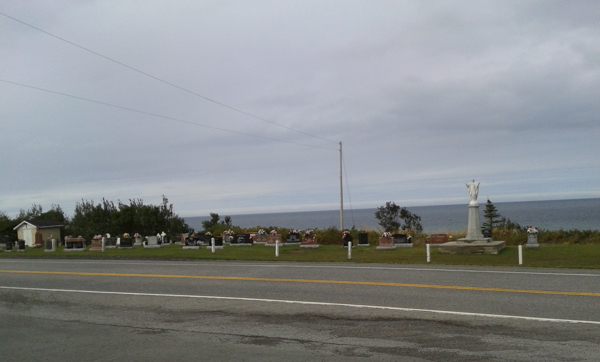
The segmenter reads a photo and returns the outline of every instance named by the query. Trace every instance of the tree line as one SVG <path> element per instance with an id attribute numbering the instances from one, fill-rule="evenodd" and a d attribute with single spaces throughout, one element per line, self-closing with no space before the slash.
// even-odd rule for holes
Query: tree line
<path id="1" fill-rule="evenodd" d="M 19 213 L 15 218 L 10 218 L 5 212 L 0 212 L 0 235 L 11 235 L 16 238 L 14 228 L 23 221 L 39 219 L 44 219 L 57 221 L 64 225 L 64 235 L 82 236 L 87 239 L 91 239 L 94 235 L 101 234 L 121 235 L 125 233 L 138 233 L 142 235 L 153 235 L 164 232 L 173 236 L 180 233 L 194 232 L 185 222 L 184 219 L 174 212 L 173 205 L 168 203 L 168 199 L 163 194 L 161 205 L 144 204 L 143 199 L 130 199 L 128 204 L 124 203 L 119 200 L 115 203 L 104 198 L 97 204 L 92 200 L 82 200 L 76 204 L 72 219 L 67 216 L 59 205 L 53 204 L 49 211 L 43 212 L 42 206 L 35 204 L 28 210 L 21 209 Z"/>

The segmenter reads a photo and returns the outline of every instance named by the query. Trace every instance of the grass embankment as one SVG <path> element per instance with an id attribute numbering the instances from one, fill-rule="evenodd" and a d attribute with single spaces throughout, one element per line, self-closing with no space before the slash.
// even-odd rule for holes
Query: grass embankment
<path id="1" fill-rule="evenodd" d="M 132 249 L 108 249 L 104 252 L 87 250 L 82 252 L 65 252 L 61 247 L 55 252 L 46 252 L 40 248 L 28 248 L 26 252 L 18 252 L 14 248 L 12 253 L 0 253 L 0 258 L 14 259 L 26 257 L 41 258 L 77 258 L 110 259 L 114 258 L 133 259 L 179 260 L 183 259 L 200 260 L 242 260 L 265 261 L 326 262 L 348 262 L 347 250 L 337 245 L 321 245 L 319 249 L 303 248 L 296 246 L 287 246 L 280 248 L 280 257 L 276 259 L 274 248 L 261 245 L 247 246 L 228 246 L 212 255 L 211 249 L 185 250 L 179 245 L 171 245 L 156 249 L 146 249 L 139 247 Z M 543 245 L 537 249 L 524 248 L 524 267 L 575 268 L 600 269 L 600 245 Z M 374 246 L 353 248 L 351 262 L 368 263 L 426 264 L 426 253 L 422 244 L 411 248 L 398 248 L 390 250 L 376 250 Z M 446 265 L 507 266 L 517 266 L 517 246 L 508 246 L 497 255 L 459 255 L 441 254 L 436 248 L 432 248 L 431 264 Z"/>

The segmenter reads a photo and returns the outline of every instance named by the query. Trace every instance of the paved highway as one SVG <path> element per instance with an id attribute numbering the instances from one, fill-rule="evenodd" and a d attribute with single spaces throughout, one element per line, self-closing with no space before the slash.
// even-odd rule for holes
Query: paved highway
<path id="1" fill-rule="evenodd" d="M 22 361 L 42 358 L 47 361 L 128 359 L 132 361 L 154 359 L 246 360 L 250 361 L 287 360 L 467 361 L 493 360 L 600 361 L 600 271 L 548 269 L 415 266 L 346 263 L 342 264 L 215 262 L 36 260 L 22 260 L 0 260 L 0 339 L 9 343 L 0 343 L 1 360 Z"/>

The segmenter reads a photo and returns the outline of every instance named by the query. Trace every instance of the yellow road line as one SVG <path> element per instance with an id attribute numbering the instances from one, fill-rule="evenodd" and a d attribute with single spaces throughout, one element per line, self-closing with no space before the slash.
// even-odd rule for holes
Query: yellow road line
<path id="1" fill-rule="evenodd" d="M 99 273 L 77 272 L 26 271 L 12 270 L 0 270 L 0 273 L 29 274 L 60 275 L 89 276 L 137 277 L 162 278 L 196 279 L 217 280 L 231 280 L 254 281 L 279 282 L 310 283 L 333 284 L 363 285 L 380 286 L 405 287 L 443 289 L 483 291 L 521 293 L 559 295 L 582 296 L 587 296 L 600 297 L 600 293 L 582 292 L 569 292 L 538 290 L 477 287 L 418 284 L 400 283 L 373 282 L 355 281 L 325 280 L 297 279 L 275 278 L 232 277 L 218 276 L 169 275 L 157 274 L 137 274 L 115 273 Z"/>

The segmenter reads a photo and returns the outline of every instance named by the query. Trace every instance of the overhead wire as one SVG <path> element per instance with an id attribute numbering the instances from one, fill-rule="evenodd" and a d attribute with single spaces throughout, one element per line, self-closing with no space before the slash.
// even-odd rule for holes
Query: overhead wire
<path id="1" fill-rule="evenodd" d="M 285 126 L 235 107 L 205 96 L 183 87 L 143 71 L 78 44 L 37 27 L 0 11 L 0 14 L 6 17 L 54 38 L 102 58 L 162 83 L 223 107 L 255 119 L 314 138 L 337 144 L 337 142 L 287 126 Z M 329 150 L 338 150 L 333 148 L 311 145 L 267 137 L 213 126 L 202 124 L 181 119 L 108 103 L 78 96 L 15 82 L 0 79 L 0 81 L 11 84 L 49 93 L 72 98 L 106 106 L 125 110 L 164 119 L 216 130 L 279 142 L 293 144 L 307 147 L 324 149 Z M 355 224 L 348 180 L 345 163 L 345 158 L 342 157 L 345 176 L 353 224 Z"/>
<path id="2" fill-rule="evenodd" d="M 155 117 L 188 124 L 207 128 L 222 131 L 274 141 L 298 145 L 307 147 L 338 151 L 336 150 L 338 149 L 314 145 L 310 145 L 291 141 L 284 140 L 252 134 L 234 130 L 222 128 L 190 121 L 168 116 L 131 108 L 91 99 L 74 95 L 33 86 L 7 80 L 0 79 L 0 82 L 11 84 L 44 92 L 76 99 L 101 105 L 120 109 Z"/>
<path id="3" fill-rule="evenodd" d="M 173 83 L 160 78 L 102 54 L 61 37 L 44 30 L 0 11 L 0 14 L 6 17 L 45 34 L 59 40 L 107 60 L 155 80 L 173 87 L 208 101 L 223 107 L 245 115 L 271 124 L 280 127 L 311 137 L 337 144 L 337 142 L 312 134 L 290 127 L 282 125 L 259 116 L 250 113 L 240 109 L 210 98 Z"/>

